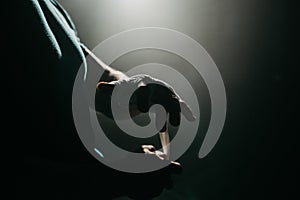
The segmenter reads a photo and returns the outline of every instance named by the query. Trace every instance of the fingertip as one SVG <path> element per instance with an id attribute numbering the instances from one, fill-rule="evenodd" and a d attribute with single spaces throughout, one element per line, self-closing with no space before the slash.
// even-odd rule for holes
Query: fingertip
<path id="1" fill-rule="evenodd" d="M 102 89 L 100 88 L 107 84 L 109 83 L 107 82 L 102 81 L 96 84 L 98 85 L 96 86 L 98 89 Z"/>
<path id="2" fill-rule="evenodd" d="M 111 93 L 113 90 L 115 86 L 114 84 L 110 84 L 109 82 L 104 82 L 102 81 L 98 83 L 96 87 L 99 92 L 106 93 Z"/>
<path id="3" fill-rule="evenodd" d="M 170 168 L 171 173 L 176 174 L 181 174 L 183 170 L 183 168 L 181 164 L 179 162 L 171 161 Z"/>
<path id="4" fill-rule="evenodd" d="M 181 101 L 180 104 L 181 111 L 182 113 L 188 121 L 195 121 L 196 119 L 196 117 L 193 113 L 191 109 L 185 102 Z"/>
<path id="5" fill-rule="evenodd" d="M 198 118 L 192 114 L 194 113 L 190 113 L 190 116 L 186 116 L 187 120 L 190 121 L 194 121 Z"/>
<path id="6" fill-rule="evenodd" d="M 152 145 L 143 145 L 141 146 L 144 151 L 146 149 L 152 152 L 155 152 L 156 150 L 156 148 Z"/>

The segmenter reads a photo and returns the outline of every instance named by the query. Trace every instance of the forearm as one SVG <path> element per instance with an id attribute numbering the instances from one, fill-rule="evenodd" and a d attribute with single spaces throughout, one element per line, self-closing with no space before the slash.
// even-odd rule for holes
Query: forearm
<path id="1" fill-rule="evenodd" d="M 112 68 L 106 64 L 101 60 L 90 50 L 84 45 L 81 45 L 82 48 L 86 56 L 88 61 L 93 62 L 98 66 L 99 66 L 100 70 L 103 70 L 103 74 L 100 78 L 99 81 L 103 81 L 107 82 L 119 80 L 126 78 L 128 77 L 123 73 L 119 71 Z"/>

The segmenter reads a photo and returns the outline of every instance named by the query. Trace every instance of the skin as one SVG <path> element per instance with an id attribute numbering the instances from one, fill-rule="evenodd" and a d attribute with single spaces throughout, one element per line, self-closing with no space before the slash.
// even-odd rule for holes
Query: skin
<path id="1" fill-rule="evenodd" d="M 144 152 L 146 156 L 154 162 L 168 162 L 169 165 L 165 168 L 154 172 L 141 174 L 131 174 L 119 172 L 121 177 L 118 182 L 122 185 L 120 188 L 124 188 L 115 196 L 121 196 L 126 195 L 134 199 L 150 199 L 161 194 L 164 189 L 171 189 L 173 185 L 171 178 L 171 174 L 180 174 L 182 170 L 181 164 L 177 162 L 167 160 L 165 155 L 161 152 L 156 150 L 156 148 L 152 145 L 142 145 L 140 149 Z M 91 59 L 99 65 L 105 72 L 96 87 L 96 96 L 95 103 L 97 108 L 104 114 L 110 117 L 109 110 L 105 110 L 110 107 L 110 96 L 115 86 L 116 81 L 130 78 L 123 73 L 114 69 L 107 65 L 98 58 L 88 49 L 84 46 L 84 51 L 89 55 Z M 170 100 L 175 100 L 176 107 L 169 108 L 169 111 L 173 113 L 173 115 L 178 116 L 180 115 L 180 100 L 183 105 L 184 103 L 180 98 L 174 98 L 170 95 Z M 134 116 L 144 112 L 147 112 L 151 104 L 150 104 L 145 107 L 139 106 L 132 106 L 130 110 L 131 116 Z M 165 100 L 169 98 L 167 94 L 171 94 L 173 92 L 166 88 L 158 87 L 153 91 Z M 144 100 L 148 98 L 148 93 L 143 90 L 140 94 L 140 99 Z M 178 127 L 180 118 L 178 117 L 173 117 L 172 124 Z M 128 188 L 128 183 L 122 183 L 123 181 L 127 182 L 127 179 L 132 179 L 131 183 L 137 183 L 133 185 L 129 184 L 131 187 Z M 193 118 L 191 111 L 187 114 L 191 118 Z M 141 87 L 145 87 L 145 85 L 141 83 Z M 103 103 L 107 101 L 107 105 Z M 134 188 L 133 190 L 129 188 Z"/>
<path id="2" fill-rule="evenodd" d="M 60 23 L 46 7 L 52 5 L 46 0 L 19 1 L 20 15 L 13 23 L 17 29 L 10 31 L 16 35 L 16 48 L 14 52 L 18 60 L 22 60 L 22 64 L 18 65 L 15 79 L 17 83 L 14 89 L 18 91 L 15 95 L 18 118 L 18 126 L 14 126 L 15 133 L 17 133 L 17 149 L 21 150 L 21 165 L 17 173 L 17 187 L 20 198 L 55 199 L 59 196 L 73 197 L 79 197 L 83 198 L 97 196 L 109 199 L 114 197 L 127 195 L 135 199 L 148 199 L 159 195 L 163 190 L 172 188 L 171 175 L 180 173 L 182 168 L 179 163 L 166 160 L 163 154 L 150 145 L 138 147 L 152 162 L 167 162 L 169 165 L 163 169 L 154 172 L 141 174 L 131 174 L 117 171 L 104 166 L 89 154 L 79 139 L 74 126 L 71 107 L 71 100 L 73 84 L 78 68 L 85 58 L 88 64 L 92 62 L 98 65 L 104 72 L 97 85 L 95 85 L 96 93 L 95 104 L 99 111 L 108 116 L 110 111 L 106 109 L 113 89 L 117 81 L 130 78 L 123 73 L 105 64 L 80 42 L 75 34 L 71 32 L 66 38 L 69 29 L 67 24 Z M 181 111 L 186 117 L 192 117 L 191 112 L 182 100 L 166 87 L 142 85 L 136 93 L 136 104 L 130 108 L 130 112 L 135 115 L 145 112 L 155 103 L 166 105 L 172 102 L 167 109 L 171 116 L 170 123 L 174 125 L 179 125 Z M 187 112 L 178 108 L 180 104 Z"/>

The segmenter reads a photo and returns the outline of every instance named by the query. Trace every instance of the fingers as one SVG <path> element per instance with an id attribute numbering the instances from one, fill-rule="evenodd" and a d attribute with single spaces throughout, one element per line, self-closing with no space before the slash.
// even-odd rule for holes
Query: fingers
<path id="1" fill-rule="evenodd" d="M 171 163 L 168 167 L 170 171 L 170 173 L 174 174 L 178 174 L 182 173 L 183 169 L 182 165 L 178 162 L 172 161 L 171 162 Z"/>
<path id="2" fill-rule="evenodd" d="M 158 157 L 161 161 L 169 162 L 169 161 L 166 160 L 166 156 L 165 154 L 161 152 L 156 150 L 156 148 L 152 145 L 142 145 L 143 152 L 146 154 L 151 155 L 149 156 L 154 156 Z M 170 162 L 170 164 L 165 169 L 167 173 L 176 174 L 180 174 L 182 171 L 182 167 L 180 163 L 179 162 L 171 161 Z"/>
<path id="3" fill-rule="evenodd" d="M 109 94 L 111 95 L 115 86 L 116 85 L 106 82 L 99 82 L 96 87 L 98 92 L 99 92 L 103 94 Z"/>
<path id="4" fill-rule="evenodd" d="M 196 119 L 191 110 L 189 106 L 182 100 L 180 98 L 173 90 L 166 86 L 158 84 L 148 84 L 145 86 L 141 86 L 134 92 L 133 96 L 137 97 L 135 103 L 136 107 L 139 112 L 145 113 L 149 112 L 150 107 L 155 104 L 159 104 L 163 106 L 169 115 L 169 121 L 171 125 L 175 126 L 179 126 L 181 119 L 181 112 L 188 121 L 193 121 Z M 116 84 L 109 82 L 99 82 L 97 86 L 97 90 L 100 95 L 111 95 Z M 156 125 L 161 125 L 166 117 L 161 112 L 157 112 L 158 114 L 156 118 Z M 161 130 L 164 131 L 166 130 Z"/>
<path id="5" fill-rule="evenodd" d="M 180 123 L 181 117 L 181 113 L 183 114 L 188 121 L 193 121 L 196 119 L 192 111 L 188 105 L 182 100 L 180 98 L 176 93 L 169 88 L 162 85 L 156 84 L 148 84 L 142 92 L 143 98 L 138 99 L 144 102 L 140 102 L 142 106 L 139 107 L 143 108 L 145 109 L 141 112 L 145 111 L 148 112 L 149 108 L 150 107 L 154 104 L 159 104 L 163 106 L 169 114 L 169 119 L 170 123 L 174 126 L 178 126 Z M 148 96 L 145 95 L 147 94 Z M 144 101 L 146 100 L 147 102 Z"/>
<path id="6" fill-rule="evenodd" d="M 145 153 L 154 152 L 156 151 L 156 148 L 152 145 L 142 145 L 142 148 Z"/>
<path id="7" fill-rule="evenodd" d="M 182 172 L 182 166 L 177 162 L 169 161 L 165 159 L 156 158 L 161 156 L 162 152 L 157 151 L 153 145 L 142 145 L 141 147 L 149 159 L 153 159 L 153 162 L 165 162 L 169 164 L 168 166 L 156 171 L 140 174 L 135 174 L 132 182 L 136 183 L 135 187 L 130 187 L 135 190 L 129 191 L 128 196 L 135 199 L 151 199 L 159 195 L 165 189 L 169 190 L 169 189 L 173 188 L 172 174 L 178 174 Z"/>
<path id="8" fill-rule="evenodd" d="M 188 121 L 193 121 L 197 118 L 193 115 L 193 113 L 189 106 L 182 100 L 179 101 L 180 104 L 181 112 L 185 117 Z"/>
<path id="9" fill-rule="evenodd" d="M 163 153 L 159 151 L 157 151 L 153 145 L 142 145 L 142 149 L 144 153 L 148 155 L 152 155 L 160 159 L 156 161 L 161 161 L 159 162 L 166 160 L 166 155 Z"/>

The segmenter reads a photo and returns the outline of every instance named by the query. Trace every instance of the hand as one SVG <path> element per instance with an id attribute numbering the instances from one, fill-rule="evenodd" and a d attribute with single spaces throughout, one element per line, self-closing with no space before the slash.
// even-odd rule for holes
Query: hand
<path id="1" fill-rule="evenodd" d="M 124 194 L 134 199 L 150 199 L 155 197 L 161 194 L 164 189 L 170 189 L 173 187 L 173 183 L 171 177 L 172 174 L 178 174 L 182 172 L 182 166 L 177 162 L 170 161 L 166 160 L 162 152 L 156 151 L 155 147 L 151 145 L 142 145 L 142 149 L 146 156 L 153 162 L 168 162 L 168 166 L 162 169 L 153 172 L 138 174 L 123 174 L 122 180 L 124 189 Z"/>
<path id="2" fill-rule="evenodd" d="M 191 121 L 195 119 L 190 108 L 176 93 L 171 86 L 164 82 L 160 80 L 151 77 L 147 75 L 136 75 L 128 78 L 116 81 L 108 82 L 102 82 L 98 83 L 96 93 L 96 110 L 100 112 L 109 117 L 112 117 L 111 108 L 111 97 L 113 90 L 117 87 L 122 90 L 122 95 L 118 99 L 120 105 L 123 98 L 132 88 L 136 89 L 131 98 L 129 107 L 131 115 L 136 115 L 140 113 L 148 112 L 150 107 L 155 104 L 159 104 L 163 106 L 166 110 L 169 115 L 169 121 L 173 126 L 178 126 L 180 122 L 180 112 L 185 116 L 187 120 Z"/>
<path id="3" fill-rule="evenodd" d="M 86 162 L 82 163 L 71 163 L 45 159 L 38 157 L 28 158 L 24 160 L 24 164 L 26 167 L 23 175 L 20 180 L 24 179 L 23 181 L 28 184 L 21 185 L 24 193 L 23 194 L 33 196 L 39 199 L 55 199 L 59 196 L 67 196 L 74 199 L 112 199 L 123 196 L 128 196 L 133 199 L 139 199 L 146 200 L 160 195 L 164 189 L 171 189 L 173 184 L 171 175 L 182 173 L 182 167 L 179 163 L 166 160 L 162 152 L 156 151 L 155 147 L 151 145 L 144 145 L 138 150 L 145 153 L 146 158 L 153 162 L 165 162 L 169 165 L 162 169 L 147 173 L 128 173 L 115 170 L 107 166 L 103 165 L 95 159 L 92 158 Z M 34 194 L 28 193 L 32 188 L 36 188 Z M 43 197 L 45 193 L 50 194 L 46 197 Z"/>

